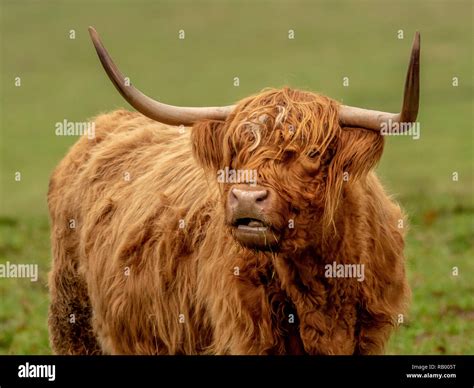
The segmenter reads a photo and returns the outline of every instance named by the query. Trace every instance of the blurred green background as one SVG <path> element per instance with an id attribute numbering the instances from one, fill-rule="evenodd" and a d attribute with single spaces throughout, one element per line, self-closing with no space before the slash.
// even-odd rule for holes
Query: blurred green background
<path id="1" fill-rule="evenodd" d="M 38 263 L 41 275 L 37 284 L 25 279 L 0 279 L 0 354 L 49 354 L 47 326 L 48 293 L 46 286 L 50 262 L 49 233 L 46 199 L 48 180 L 53 169 L 77 138 L 55 136 L 55 123 L 63 120 L 84 121 L 100 113 L 127 106 L 113 87 L 100 66 L 87 33 L 87 26 L 95 25 L 109 51 L 125 74 L 146 93 L 171 104 L 194 105 L 230 104 L 265 87 L 289 86 L 321 92 L 347 104 L 389 111 L 399 110 L 408 58 L 414 31 L 421 30 L 422 46 L 421 139 L 389 137 L 378 172 L 388 189 L 407 211 L 411 225 L 407 240 L 406 255 L 413 300 L 409 316 L 392 337 L 388 349 L 388 354 L 474 354 L 473 143 L 473 30 L 473 3 L 469 1 L 305 1 L 238 2 L 234 1 L 1 1 L 1 154 L 0 262 Z M 185 30 L 185 40 L 178 39 L 178 30 Z M 452 267 L 459 267 L 459 276 L 452 276 Z M 343 87 L 343 77 L 349 77 L 349 87 Z M 15 86 L 15 77 L 21 77 L 21 87 Z M 234 77 L 239 77 L 241 86 L 234 86 Z M 15 172 L 21 172 L 21 181 L 15 181 Z M 294 39 L 288 39 L 289 29 L 294 30 Z M 398 39 L 398 31 L 403 29 L 404 39 Z M 458 77 L 459 86 L 453 86 L 453 77 Z M 453 172 L 458 172 L 459 180 L 453 181 Z M 75 39 L 70 39 L 70 30 L 75 30 Z"/>

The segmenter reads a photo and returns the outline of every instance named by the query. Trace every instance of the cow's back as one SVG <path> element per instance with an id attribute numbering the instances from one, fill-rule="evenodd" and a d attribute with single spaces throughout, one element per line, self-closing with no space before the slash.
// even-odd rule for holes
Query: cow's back
<path id="1" fill-rule="evenodd" d="M 171 320 L 190 322 L 189 315 L 198 313 L 189 308 L 193 305 L 191 287 L 178 289 L 174 280 L 177 276 L 190 286 L 195 280 L 196 270 L 191 248 L 200 242 L 207 211 L 211 213 L 217 199 L 216 183 L 208 180 L 192 159 L 188 128 L 182 135 L 176 128 L 157 123 L 137 113 L 118 111 L 98 117 L 95 122 L 95 137 L 91 139 L 84 135 L 72 148 L 52 175 L 48 197 L 52 228 L 53 267 L 50 275 L 51 303 L 49 322 L 53 350 L 58 353 L 99 353 L 100 349 L 114 353 L 192 353 L 202 345 L 191 333 L 207 328 L 200 327 L 190 330 L 183 325 L 170 325 Z M 156 332 L 165 333 L 151 344 L 143 340 Z M 153 311 L 170 311 L 170 316 L 149 317 Z M 199 232 L 191 233 L 190 225 L 200 223 Z M 112 338 L 121 338 L 120 343 L 115 343 Z M 177 344 L 184 344 L 182 349 L 176 348 Z"/>

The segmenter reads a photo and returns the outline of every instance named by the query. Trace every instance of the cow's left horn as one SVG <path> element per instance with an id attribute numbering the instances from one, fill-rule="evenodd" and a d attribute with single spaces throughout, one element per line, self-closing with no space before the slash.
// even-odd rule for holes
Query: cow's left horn
<path id="1" fill-rule="evenodd" d="M 211 107 L 179 107 L 166 104 L 154 100 L 142 93 L 130 84 L 126 83 L 125 79 L 120 71 L 114 63 L 101 41 L 97 32 L 93 27 L 89 27 L 89 32 L 94 45 L 100 60 L 104 68 L 110 79 L 120 93 L 133 107 L 146 116 L 152 119 L 166 124 L 175 125 L 191 125 L 195 122 L 204 119 L 225 120 L 227 116 L 231 113 L 235 106 Z"/>
<path id="2" fill-rule="evenodd" d="M 386 128 L 388 133 L 394 126 L 394 124 L 407 123 L 413 123 L 417 118 L 419 103 L 419 72 L 420 50 L 420 34 L 416 31 L 412 48 L 410 61 L 406 77 L 403 104 L 401 112 L 396 114 L 365 109 L 347 106 L 341 106 L 339 114 L 340 121 L 342 125 L 348 126 L 365 128 L 377 131 Z M 405 125 L 400 128 L 406 130 L 411 126 Z"/>

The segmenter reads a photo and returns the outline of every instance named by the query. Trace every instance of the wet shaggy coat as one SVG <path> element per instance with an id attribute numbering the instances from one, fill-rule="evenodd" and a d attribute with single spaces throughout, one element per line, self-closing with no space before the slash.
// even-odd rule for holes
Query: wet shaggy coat
<path id="1" fill-rule="evenodd" d="M 140 114 L 122 110 L 99 116 L 95 120 L 95 139 L 82 137 L 71 149 L 51 176 L 48 200 L 51 218 L 53 262 L 49 282 L 51 299 L 49 321 L 51 345 L 56 354 L 381 354 L 400 313 L 404 314 L 409 295 L 405 274 L 403 251 L 404 217 L 398 205 L 388 197 L 372 170 L 382 154 L 383 137 L 369 130 L 339 127 L 337 118 L 338 104 L 326 97 L 287 89 L 273 89 L 242 101 L 226 122 L 202 121 L 185 130 L 155 122 Z M 216 170 L 223 167 L 258 169 L 259 184 L 272 188 L 278 195 L 280 204 L 271 223 L 282 232 L 279 248 L 272 251 L 256 251 L 238 245 L 226 221 L 224 208 L 229 186 L 217 183 Z M 361 283 L 354 278 L 329 278 L 325 276 L 325 264 L 365 264 L 365 279 Z"/>

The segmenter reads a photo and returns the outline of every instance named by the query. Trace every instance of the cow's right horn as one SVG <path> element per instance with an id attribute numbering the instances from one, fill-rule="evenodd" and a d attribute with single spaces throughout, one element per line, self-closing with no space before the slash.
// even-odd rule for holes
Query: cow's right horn
<path id="1" fill-rule="evenodd" d="M 403 102 L 401 112 L 396 114 L 342 105 L 339 114 L 341 124 L 350 127 L 359 127 L 379 131 L 386 127 L 390 133 L 392 126 L 399 127 L 403 124 L 403 128 L 408 129 L 412 123 L 416 120 L 419 108 L 420 78 L 420 33 L 416 31 L 413 43 L 409 65 L 406 77 Z"/>
<path id="2" fill-rule="evenodd" d="M 191 125 L 195 122 L 204 119 L 225 120 L 229 114 L 234 110 L 234 105 L 219 107 L 178 107 L 162 103 L 152 99 L 141 92 L 130 84 L 126 83 L 122 74 L 111 58 L 101 41 L 97 32 L 93 27 L 89 27 L 89 32 L 94 45 L 100 60 L 104 68 L 110 79 L 120 93 L 133 107 L 146 116 L 159 122 L 172 125 Z"/>

